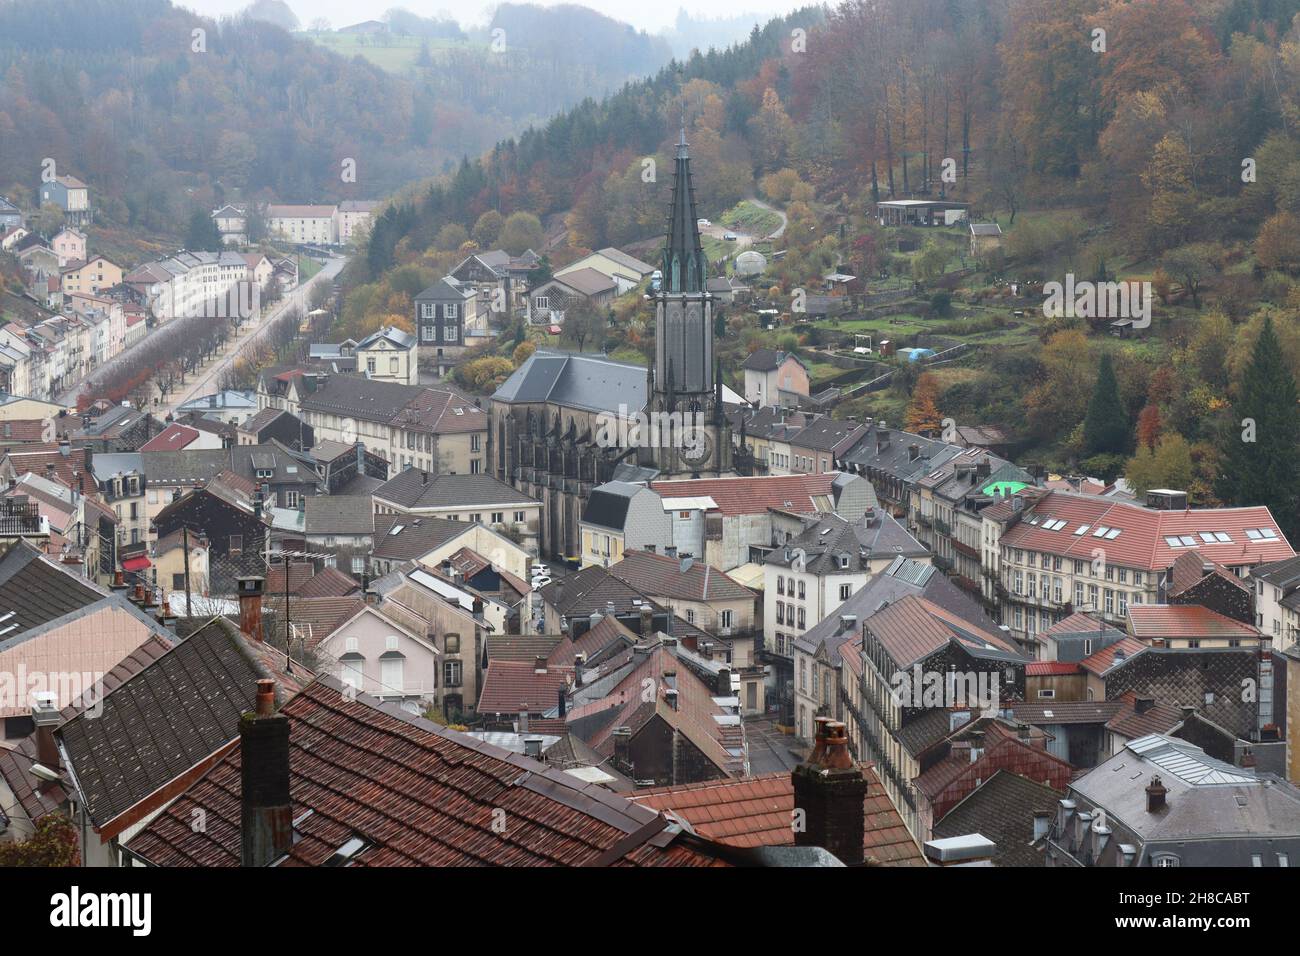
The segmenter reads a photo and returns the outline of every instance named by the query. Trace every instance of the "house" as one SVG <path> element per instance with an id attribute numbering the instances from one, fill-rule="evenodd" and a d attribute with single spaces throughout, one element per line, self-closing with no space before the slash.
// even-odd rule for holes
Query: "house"
<path id="1" fill-rule="evenodd" d="M 312 427 L 315 442 L 335 442 L 350 446 L 360 442 L 368 452 L 389 463 L 392 472 L 409 467 L 438 474 L 478 474 L 485 471 L 488 416 L 464 397 L 447 389 L 405 385 L 344 375 L 313 376 L 299 375 L 290 379 L 282 406 Z M 259 385 L 258 401 L 265 407 L 277 404 L 270 399 L 268 375 L 264 372 Z"/>
<path id="2" fill-rule="evenodd" d="M 477 709 L 479 716 L 490 722 L 511 724 L 517 718 L 527 726 L 527 722 L 558 708 L 575 677 L 574 668 L 549 664 L 543 656 L 531 661 L 514 661 L 489 657 Z"/>
<path id="3" fill-rule="evenodd" d="M 1247 580 L 1254 592 L 1254 623 L 1264 633 L 1270 636 L 1279 648 L 1292 647 L 1300 636 L 1300 557 L 1292 557 L 1259 565 L 1252 569 Z"/>
<path id="4" fill-rule="evenodd" d="M 340 623 L 327 637 L 314 643 L 313 651 L 319 670 L 339 676 L 340 683 L 383 700 L 410 701 L 422 710 L 435 702 L 441 663 L 439 649 L 427 633 L 410 629 L 384 613 L 384 605 L 363 604 L 351 618 Z"/>
<path id="5" fill-rule="evenodd" d="M 689 558 L 675 558 L 649 552 L 636 550 L 625 552 L 622 559 L 608 568 L 609 573 L 692 625 L 719 639 L 717 644 L 726 649 L 721 653 L 732 674 L 738 676 L 744 713 L 764 713 L 764 668 L 757 664 L 756 638 L 760 632 L 757 621 L 757 597 L 755 593 L 709 565 Z"/>
<path id="6" fill-rule="evenodd" d="M 142 452 L 195 450 L 221 448 L 222 444 L 220 436 L 214 433 L 201 431 L 178 423 L 172 423 L 137 449 Z"/>
<path id="7" fill-rule="evenodd" d="M 785 407 L 798 407 L 800 397 L 809 397 L 809 376 L 807 366 L 796 354 L 759 347 L 749 354 L 742 364 L 745 379 L 744 396 L 746 401 L 759 407 L 778 405 Z"/>
<path id="8" fill-rule="evenodd" d="M 344 200 L 337 205 L 334 215 L 334 242 L 340 245 L 347 245 L 354 239 L 368 233 L 371 220 L 375 209 L 381 204 L 377 201 L 371 200 Z"/>
<path id="9" fill-rule="evenodd" d="M 264 866 L 281 861 L 301 865 L 410 865 L 699 866 L 765 860 L 670 827 L 667 818 L 567 772 L 442 727 L 364 694 L 344 695 L 337 679 L 322 676 L 278 710 L 270 699 L 245 722 L 242 739 L 225 758 L 128 844 L 132 862 L 148 865 Z M 295 797 L 277 811 L 260 805 L 258 795 L 240 785 L 245 760 L 251 772 L 275 782 L 276 790 Z M 528 820 L 540 828 L 503 841 L 493 827 L 495 811 L 500 819 Z M 285 826 L 258 828 L 250 823 L 258 815 L 279 815 Z M 190 823 L 197 815 L 226 824 L 197 834 Z M 316 742 L 314 727 L 331 726 L 329 738 Z M 261 741 L 279 738 L 288 745 L 261 747 Z M 383 809 L 381 826 L 370 822 L 376 807 Z M 397 779 L 412 780 L 398 790 Z"/>
<path id="10" fill-rule="evenodd" d="M 305 451 L 311 449 L 316 443 L 313 429 L 294 414 L 283 410 L 270 407 L 261 410 L 238 425 L 235 431 L 236 443 L 240 445 L 261 445 L 277 441 L 294 450 Z"/>
<path id="11" fill-rule="evenodd" d="M 1244 579 L 1221 565 L 1206 560 L 1196 552 L 1191 551 L 1178 555 L 1167 576 L 1166 599 L 1169 604 L 1197 605 L 1249 625 L 1255 623 L 1255 588 L 1252 582 Z"/>
<path id="12" fill-rule="evenodd" d="M 386 326 L 367 336 L 355 345 L 356 367 L 358 372 L 371 379 L 413 386 L 418 383 L 418 364 L 416 356 L 416 337 L 393 326 Z"/>
<path id="13" fill-rule="evenodd" d="M 83 709 L 61 724 L 53 735 L 65 762 L 63 789 L 84 813 L 86 856 L 95 865 L 122 865 L 121 848 L 180 793 L 217 763 L 237 739 L 241 715 L 255 708 L 257 680 L 277 681 L 286 699 L 301 686 L 297 680 L 311 675 L 302 664 L 295 665 L 296 678 L 287 674 L 285 656 L 251 632 L 245 634 L 225 619 L 218 616 L 144 665 L 108 691 L 94 709 Z M 133 732 L 143 720 L 152 732 L 144 741 Z M 241 626 L 251 627 L 257 618 L 242 612 Z"/>
<path id="14" fill-rule="evenodd" d="M 863 623 L 861 642 L 841 651 L 842 659 L 856 653 L 857 659 L 845 669 L 853 720 L 849 721 L 850 742 L 859 759 L 877 761 L 886 792 L 898 807 L 914 836 L 929 825 L 922 808 L 911 797 L 912 784 L 925 768 L 924 756 L 937 744 L 949 737 L 963 720 L 1023 697 L 1025 659 L 1015 645 L 993 625 L 976 624 L 921 596 L 907 594 L 873 614 Z M 809 738 L 812 713 L 795 714 L 800 737 Z"/>
<path id="15" fill-rule="evenodd" d="M 988 839 L 997 847 L 991 865 L 1005 867 L 1032 867 L 1045 865 L 1045 835 L 1063 792 L 1014 772 L 999 770 L 987 778 L 932 827 L 932 834 L 937 839 L 954 838 L 977 832 Z"/>
<path id="16" fill-rule="evenodd" d="M 180 593 L 183 599 L 188 586 L 191 605 L 187 612 L 182 606 L 184 616 L 199 616 L 200 606 L 196 600 L 210 596 L 211 586 L 211 565 L 208 539 L 200 532 L 190 532 L 186 526 L 158 539 L 151 544 L 147 552 L 150 564 L 151 584 L 165 593 Z"/>
<path id="17" fill-rule="evenodd" d="M 252 392 L 239 390 L 227 389 L 210 394 L 195 397 L 177 406 L 176 413 L 178 417 L 190 414 L 216 415 L 230 424 L 239 425 L 259 411 L 257 396 Z"/>
<path id="18" fill-rule="evenodd" d="M 777 683 L 793 678 L 798 656 L 792 652 L 802 634 L 833 618 L 837 609 L 874 576 L 891 569 L 899 558 L 912 559 L 917 565 L 929 563 L 929 553 L 894 518 L 877 509 L 852 522 L 832 513 L 807 521 L 801 532 L 767 555 L 764 561 L 763 646 L 775 664 L 774 677 Z M 827 698 L 834 696 L 832 687 L 823 687 Z M 810 723 L 801 729 L 811 731 Z"/>
<path id="19" fill-rule="evenodd" d="M 7 229 L 14 229 L 24 226 L 25 217 L 19 207 L 3 196 L 0 196 L 0 233 Z"/>
<path id="20" fill-rule="evenodd" d="M 212 212 L 211 217 L 215 223 L 225 245 L 243 246 L 248 244 L 248 220 L 246 208 L 232 204 L 227 204 Z"/>
<path id="21" fill-rule="evenodd" d="M 124 276 L 123 269 L 104 256 L 97 255 L 87 260 L 74 259 L 60 265 L 61 291 L 65 297 L 80 292 L 95 294 L 121 284 Z"/>
<path id="22" fill-rule="evenodd" d="M 779 512 L 807 515 L 830 513 L 836 511 L 835 475 L 768 476 L 654 481 L 648 486 L 661 497 L 665 512 L 671 515 L 673 524 L 672 553 L 681 556 L 691 555 L 725 572 L 751 561 L 753 550 L 764 556 L 775 546 L 773 514 Z"/>
<path id="23" fill-rule="evenodd" d="M 63 267 L 74 261 L 85 261 L 87 256 L 87 238 L 85 234 L 73 227 L 65 227 L 56 234 L 50 241 L 50 246 L 59 259 L 59 266 Z"/>
<path id="24" fill-rule="evenodd" d="M 260 574 L 264 570 L 263 555 L 269 530 L 259 504 L 249 504 L 245 498 L 229 493 L 216 482 L 211 482 L 206 486 L 195 490 L 163 507 L 154 518 L 157 537 L 162 539 L 184 528 L 202 531 L 210 541 L 210 590 L 214 595 L 233 594 L 238 577 Z"/>
<path id="25" fill-rule="evenodd" d="M 376 514 L 436 518 L 480 523 L 519 536 L 520 543 L 532 554 L 537 554 L 537 532 L 540 519 L 540 503 L 487 474 L 432 474 L 427 471 L 408 468 L 374 490 L 372 495 Z"/>
<path id="26" fill-rule="evenodd" d="M 726 844 L 745 847 L 795 845 L 800 836 L 790 824 L 795 807 L 795 790 L 793 774 L 784 771 L 758 775 L 744 780 L 717 780 L 659 788 L 637 789 L 630 796 L 636 803 L 686 821 L 696 833 Z M 869 865 L 924 867 L 925 860 L 893 805 L 883 793 L 875 768 L 864 764 L 859 769 L 866 783 L 862 809 L 862 837 L 861 860 Z M 856 856 L 845 862 L 857 862 Z"/>
<path id="27" fill-rule="evenodd" d="M 593 489 L 583 511 L 580 523 L 581 543 L 581 567 L 596 564 L 607 567 L 622 560 L 624 552 L 630 550 L 657 551 L 672 543 L 672 523 L 658 494 L 644 485 L 618 481 L 609 481 Z"/>
<path id="28" fill-rule="evenodd" d="M 983 533 L 979 536 L 983 570 L 996 590 L 995 601 L 1002 621 L 1019 641 L 1032 642 L 1058 620 L 1075 611 L 1089 611 L 1111 625 L 1125 627 L 1129 607 L 1156 604 L 1169 589 L 1164 586 L 1178 557 L 1191 550 L 1244 579 L 1253 567 L 1291 557 L 1295 553 L 1266 507 L 1190 509 L 1184 492 L 1150 491 L 1145 505 L 1099 496 L 1052 490 L 1029 498 L 1018 494 L 1007 502 L 981 510 Z"/>
<path id="29" fill-rule="evenodd" d="M 457 363 L 469 342 L 470 332 L 480 333 L 486 330 L 486 312 L 480 312 L 478 294 L 473 286 L 462 285 L 452 277 L 445 277 L 415 296 L 413 301 L 414 313 L 414 324 L 418 334 L 420 355 L 436 368 L 437 374 L 443 375 Z"/>
<path id="30" fill-rule="evenodd" d="M 939 200 L 899 199 L 897 200 L 883 200 L 876 203 L 878 220 L 881 226 L 892 225 L 943 226 L 969 220 L 970 203 L 957 201 Z"/>
<path id="31" fill-rule="evenodd" d="M 605 569 L 592 566 L 552 582 L 542 587 L 538 593 L 542 606 L 542 627 L 538 630 L 544 634 L 561 634 L 576 642 L 586 631 L 596 626 L 606 617 L 613 617 L 630 630 L 644 638 L 660 632 L 671 635 L 682 633 L 676 626 L 675 615 Z"/>
<path id="32" fill-rule="evenodd" d="M 816 416 L 802 428 L 787 436 L 783 447 L 774 441 L 772 450 L 784 452 L 788 460 L 790 473 L 821 474 L 841 470 L 839 463 L 850 448 L 854 447 L 866 430 L 866 426 L 850 420 L 838 420 L 825 416 Z"/>
<path id="33" fill-rule="evenodd" d="M 606 247 L 576 261 L 554 272 L 554 278 L 563 279 L 570 275 L 590 268 L 614 281 L 619 296 L 638 285 L 655 271 L 655 267 L 612 247 Z"/>
<path id="34" fill-rule="evenodd" d="M 373 546 L 374 516 L 370 498 L 359 495 L 315 495 L 300 499 L 300 506 L 304 513 L 304 537 L 309 550 L 319 551 L 325 549 L 345 553 L 347 557 L 346 567 L 355 575 L 366 572 L 366 556 Z"/>
<path id="35" fill-rule="evenodd" d="M 969 223 L 969 252 L 972 258 L 982 259 L 1001 250 L 1003 245 L 1003 231 L 998 223 Z"/>
<path id="36" fill-rule="evenodd" d="M 266 227 L 270 235 L 297 245 L 334 245 L 339 241 L 335 229 L 336 206 L 331 205 L 307 204 L 272 204 L 266 207 Z"/>
<path id="37" fill-rule="evenodd" d="M 64 213 L 65 221 L 79 225 L 83 225 L 93 221 L 93 210 L 91 206 L 88 186 L 74 176 L 62 175 L 41 183 L 38 193 L 40 207 L 51 204 L 59 207 Z"/>
<path id="38" fill-rule="evenodd" d="M 750 765 L 743 724 L 730 699 L 717 697 L 717 689 L 701 680 L 691 669 L 679 663 L 676 641 L 669 637 L 633 647 L 631 665 L 617 684 L 595 699 L 569 709 L 565 718 L 571 731 L 612 762 L 613 767 L 636 782 L 638 786 L 659 787 L 746 776 Z"/>
<path id="39" fill-rule="evenodd" d="M 1128 608 L 1128 633 L 1140 642 L 1158 647 L 1187 648 L 1259 647 L 1262 635 L 1255 627 L 1198 605 L 1133 605 Z"/>
<path id="40" fill-rule="evenodd" d="M 540 325 L 563 324 L 566 311 L 580 303 L 585 303 L 594 308 L 599 309 L 607 306 L 619 292 L 617 280 L 593 268 L 582 268 L 567 273 L 562 277 L 555 277 L 528 292 L 529 306 L 529 322 Z"/>
<path id="41" fill-rule="evenodd" d="M 1060 800 L 1047 837 L 1046 864 L 1052 866 L 1159 867 L 1163 866 L 1286 867 L 1300 849 L 1300 791 L 1274 777 L 1215 759 L 1191 743 L 1162 734 L 1152 734 L 1128 742 L 1122 751 L 1071 783 L 1065 798 Z"/>
<path id="42" fill-rule="evenodd" d="M 28 230 L 19 225 L 11 225 L 3 224 L 4 214 L 2 207 L 0 207 L 0 250 L 5 252 L 16 251 L 16 246 L 25 238 L 32 234 Z"/>

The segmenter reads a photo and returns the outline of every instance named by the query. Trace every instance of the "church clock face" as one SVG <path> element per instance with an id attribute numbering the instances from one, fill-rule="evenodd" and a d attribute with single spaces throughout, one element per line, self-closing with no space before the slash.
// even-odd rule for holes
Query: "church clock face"
<path id="1" fill-rule="evenodd" d="M 703 430 L 696 430 L 679 450 L 679 457 L 683 464 L 690 467 L 696 467 L 711 460 L 712 452 L 712 440 L 709 434 Z"/>

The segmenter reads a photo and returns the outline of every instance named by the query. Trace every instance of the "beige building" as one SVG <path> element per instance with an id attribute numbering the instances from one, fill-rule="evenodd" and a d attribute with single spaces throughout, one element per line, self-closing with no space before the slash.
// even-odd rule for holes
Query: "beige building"
<path id="1" fill-rule="evenodd" d="M 62 291 L 65 296 L 80 292 L 95 294 L 121 283 L 124 275 L 123 269 L 100 254 L 87 261 L 71 261 L 60 269 L 60 276 Z"/>
<path id="2" fill-rule="evenodd" d="M 74 261 L 85 261 L 87 254 L 87 237 L 78 230 L 69 227 L 61 230 L 50 240 L 50 247 L 58 256 L 60 268 Z"/>
<path id="3" fill-rule="evenodd" d="M 337 242 L 335 227 L 336 206 L 329 205 L 269 204 L 266 214 L 267 230 L 272 236 L 297 244 L 333 245 Z"/>
<path id="4" fill-rule="evenodd" d="M 392 382 L 404 385 L 416 385 L 418 381 L 418 368 L 416 342 L 415 336 L 392 326 L 387 326 L 372 333 L 355 345 L 355 353 L 358 372 L 373 380 Z"/>

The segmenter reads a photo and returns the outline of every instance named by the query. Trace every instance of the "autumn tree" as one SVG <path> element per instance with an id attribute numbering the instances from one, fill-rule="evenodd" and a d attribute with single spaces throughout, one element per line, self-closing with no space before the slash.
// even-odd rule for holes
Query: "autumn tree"
<path id="1" fill-rule="evenodd" d="M 923 372 L 918 379 L 912 393 L 912 399 L 905 414 L 905 427 L 910 431 L 917 433 L 929 433 L 938 432 L 942 426 L 942 416 L 938 407 L 940 388 L 937 377 L 932 372 Z"/>
<path id="2" fill-rule="evenodd" d="M 1083 437 L 1085 454 L 1090 455 L 1123 452 L 1127 444 L 1129 427 L 1128 416 L 1121 398 L 1112 360 L 1109 353 L 1102 353 L 1097 376 L 1085 419 Z"/>
<path id="3" fill-rule="evenodd" d="M 1190 445 L 1179 433 L 1170 433 L 1161 437 L 1153 449 L 1141 444 L 1125 466 L 1125 477 L 1136 493 L 1140 495 L 1153 488 L 1167 488 L 1186 489 L 1191 485 L 1194 477 L 1194 467 Z"/>
<path id="4" fill-rule="evenodd" d="M 1260 264 L 1266 268 L 1281 270 L 1291 274 L 1300 273 L 1300 218 L 1288 211 L 1282 211 L 1273 215 L 1262 224 L 1254 245 L 1255 254 Z"/>

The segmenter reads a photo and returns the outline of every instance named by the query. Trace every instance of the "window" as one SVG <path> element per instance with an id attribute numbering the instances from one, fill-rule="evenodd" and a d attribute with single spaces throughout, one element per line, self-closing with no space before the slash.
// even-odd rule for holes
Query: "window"
<path id="1" fill-rule="evenodd" d="M 427 342 L 431 342 L 435 340 L 435 330 L 433 326 L 429 325 L 421 325 L 421 336 L 423 341 Z"/>
<path id="2" fill-rule="evenodd" d="M 1181 864 L 1177 856 L 1165 854 L 1153 857 L 1153 866 L 1158 867 L 1177 867 Z"/>
<path id="3" fill-rule="evenodd" d="M 424 302 L 420 304 L 420 314 L 422 318 L 433 318 L 435 307 L 433 303 Z"/>
<path id="4" fill-rule="evenodd" d="M 185 587 L 185 577 L 184 573 L 176 573 L 172 575 L 172 591 L 182 591 Z"/>
<path id="5" fill-rule="evenodd" d="M 230 535 L 229 542 L 228 552 L 233 555 L 242 553 L 243 535 Z"/>
<path id="6" fill-rule="evenodd" d="M 458 341 L 458 328 L 454 325 L 448 325 L 444 327 L 444 337 L 445 341 L 450 342 Z"/>
<path id="7" fill-rule="evenodd" d="M 445 305 L 444 316 L 448 319 L 454 319 L 458 318 L 458 305 L 455 303 L 449 303 Z"/>
<path id="8" fill-rule="evenodd" d="M 806 613 L 803 607 L 797 608 L 798 622 L 797 626 L 800 630 L 804 630 L 806 627 Z"/>
<path id="9" fill-rule="evenodd" d="M 841 601 L 845 601 L 850 597 L 851 591 L 851 585 L 847 583 L 842 583 L 839 588 L 839 596 Z"/>
<path id="10" fill-rule="evenodd" d="M 376 360 L 372 357 L 367 358 L 367 369 L 371 374 L 375 373 L 376 369 Z"/>
<path id="11" fill-rule="evenodd" d="M 776 624 L 785 624 L 785 603 L 781 601 L 776 601 Z"/>
<path id="12" fill-rule="evenodd" d="M 472 434 L 470 443 L 472 452 L 477 452 L 481 450 L 481 436 L 478 434 Z"/>
<path id="13" fill-rule="evenodd" d="M 733 625 L 733 611 L 729 609 L 724 609 L 720 615 L 720 627 L 724 629 L 730 629 Z"/>
<path id="14" fill-rule="evenodd" d="M 443 662 L 444 687 L 460 687 L 462 684 L 462 662 L 459 660 L 448 660 Z"/>
<path id="15" fill-rule="evenodd" d="M 364 683 L 364 658 L 358 654 L 352 653 L 343 657 L 340 662 L 340 678 L 341 682 L 352 687 L 357 690 L 363 689 Z"/>
<path id="16" fill-rule="evenodd" d="M 386 651 L 397 651 L 399 647 L 399 639 L 397 635 L 387 635 L 385 643 L 386 645 Z"/>
<path id="17" fill-rule="evenodd" d="M 504 513 L 500 512 L 495 512 L 491 514 L 491 523 L 496 524 L 500 524 L 504 523 Z"/>
<path id="18" fill-rule="evenodd" d="M 777 593 L 781 595 L 785 595 L 785 578 L 778 574 L 777 583 Z"/>
<path id="19" fill-rule="evenodd" d="M 798 597 L 800 600 L 804 600 L 806 596 L 805 587 L 805 582 L 801 580 L 798 583 Z"/>
<path id="20" fill-rule="evenodd" d="M 526 520 L 525 516 L 525 512 L 521 511 L 515 511 L 514 514 L 514 521 L 517 523 L 521 523 Z"/>
<path id="21" fill-rule="evenodd" d="M 404 674 L 404 659 L 400 656 L 386 657 L 380 660 L 381 672 L 381 684 L 380 693 L 401 695 L 405 693 Z"/>
<path id="22" fill-rule="evenodd" d="M 685 609 L 685 616 L 688 623 L 694 624 L 695 618 L 695 613 L 693 609 Z"/>
<path id="23" fill-rule="evenodd" d="M 444 636 L 444 649 L 447 654 L 459 654 L 461 647 L 461 639 L 459 633 L 449 633 Z"/>
<path id="24" fill-rule="evenodd" d="M 1050 688 L 1046 688 L 1038 690 L 1038 697 L 1041 699 L 1053 699 L 1055 696 L 1055 690 Z"/>
<path id="25" fill-rule="evenodd" d="M 285 491 L 285 497 L 286 507 L 292 509 L 298 507 L 300 499 L 300 493 L 296 491 Z"/>

